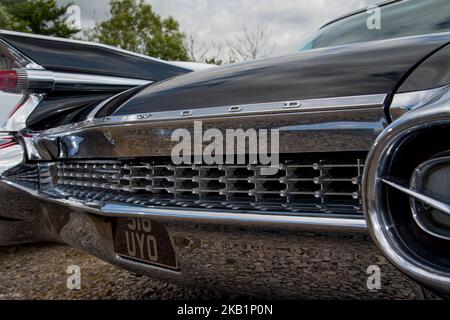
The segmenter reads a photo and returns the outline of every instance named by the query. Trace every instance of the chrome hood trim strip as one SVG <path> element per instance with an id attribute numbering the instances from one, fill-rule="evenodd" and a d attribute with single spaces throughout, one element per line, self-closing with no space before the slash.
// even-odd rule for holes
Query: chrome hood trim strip
<path id="1" fill-rule="evenodd" d="M 331 98 L 297 101 L 286 101 L 270 103 L 187 110 L 182 112 L 174 111 L 100 118 L 94 118 L 101 108 L 90 114 L 90 118 L 82 122 L 58 127 L 40 132 L 29 132 L 37 149 L 50 151 L 42 154 L 41 160 L 52 161 L 56 159 L 110 159 L 170 156 L 173 148 L 178 142 L 172 141 L 171 134 L 174 130 L 182 128 L 192 132 L 195 120 L 202 120 L 204 128 L 217 128 L 222 131 L 235 128 L 246 129 L 277 129 L 280 133 L 280 153 L 349 152 L 360 152 L 369 150 L 374 141 L 387 125 L 383 105 L 388 95 L 377 95 Z"/>
<path id="2" fill-rule="evenodd" d="M 358 108 L 368 106 L 382 105 L 386 99 L 386 95 L 365 95 L 361 96 L 343 97 L 318 99 L 286 101 L 228 106 L 196 109 L 188 109 L 180 111 L 173 111 L 149 113 L 135 115 L 117 116 L 112 116 L 111 120 L 115 120 L 117 117 L 121 117 L 124 121 L 131 121 L 136 118 L 141 119 L 147 119 L 151 121 L 172 120 L 182 118 L 196 118 L 219 117 L 232 116 L 236 114 L 243 115 L 248 115 L 264 113 L 280 113 L 297 111 L 298 112 L 314 110 L 326 110 Z"/>
<path id="3" fill-rule="evenodd" d="M 86 121 L 72 125 L 62 126 L 41 132 L 45 135 L 51 135 L 59 133 L 73 133 L 87 128 L 107 125 L 131 123 L 171 121 L 193 119 L 210 119 L 226 117 L 245 116 L 271 114 L 298 113 L 316 111 L 329 111 L 338 110 L 361 109 L 365 107 L 377 107 L 381 108 L 387 97 L 386 93 L 381 95 L 368 95 L 305 100 L 275 102 L 255 104 L 217 107 L 196 109 L 187 109 L 183 111 L 173 111 L 137 114 L 122 116 L 112 116 L 99 119 L 92 114 Z"/>

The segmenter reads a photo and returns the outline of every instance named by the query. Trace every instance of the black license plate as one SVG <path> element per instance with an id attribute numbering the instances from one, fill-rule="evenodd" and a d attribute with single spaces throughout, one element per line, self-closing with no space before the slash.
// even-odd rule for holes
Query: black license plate
<path id="1" fill-rule="evenodd" d="M 121 257 L 130 259 L 149 264 L 171 269 L 178 269 L 178 265 L 173 245 L 170 237 L 167 231 L 163 225 L 152 220 L 135 218 L 117 218 L 113 228 L 115 252 Z"/>

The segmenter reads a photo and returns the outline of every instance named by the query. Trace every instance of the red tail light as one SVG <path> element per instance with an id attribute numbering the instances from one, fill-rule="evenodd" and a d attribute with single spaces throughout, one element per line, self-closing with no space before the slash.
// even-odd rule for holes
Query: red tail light
<path id="1" fill-rule="evenodd" d="M 17 89 L 18 85 L 18 75 L 16 71 L 14 70 L 0 70 L 0 90 L 13 90 Z"/>

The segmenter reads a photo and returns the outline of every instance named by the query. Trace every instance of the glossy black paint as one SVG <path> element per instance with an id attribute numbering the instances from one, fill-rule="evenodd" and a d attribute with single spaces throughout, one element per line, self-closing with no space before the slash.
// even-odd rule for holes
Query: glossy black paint
<path id="1" fill-rule="evenodd" d="M 446 85 L 450 83 L 450 45 L 446 46 L 433 55 L 419 66 L 406 80 L 399 89 L 399 93 L 414 91 L 419 91 L 438 87 Z"/>
<path id="2" fill-rule="evenodd" d="M 87 116 L 90 109 L 116 93 L 91 92 L 93 93 L 84 94 L 68 93 L 60 95 L 48 95 L 31 114 L 27 119 L 27 127 L 32 130 L 43 130 L 62 125 L 83 120 L 82 119 L 82 115 Z"/>
<path id="3" fill-rule="evenodd" d="M 431 35 L 371 42 L 306 51 L 287 56 L 231 65 L 188 74 L 150 87 L 137 95 L 116 111 L 113 115 L 121 115 L 172 110 L 179 110 L 221 106 L 305 99 L 393 93 L 404 76 L 431 53 L 450 41 L 450 34 L 443 33 L 439 35 Z"/>
<path id="4" fill-rule="evenodd" d="M 98 116 L 107 113 L 111 108 L 121 104 L 137 93 L 145 89 L 148 85 L 141 86 L 132 88 L 119 86 L 115 87 L 103 87 L 100 85 L 89 85 L 90 90 L 86 90 L 73 85 L 70 91 L 61 91 L 59 87 L 46 96 L 43 100 L 30 115 L 27 119 L 27 128 L 37 131 L 49 129 L 49 128 L 82 121 L 86 119 L 92 109 L 105 100 L 113 96 L 118 95 L 105 105 L 98 113 Z"/>
<path id="5" fill-rule="evenodd" d="M 13 34 L 0 33 L 0 38 L 14 47 L 48 70 L 91 74 L 123 77 L 159 81 L 190 72 L 190 70 L 156 61 L 148 59 L 103 47 L 81 43 L 74 43 L 52 39 L 37 38 Z"/>

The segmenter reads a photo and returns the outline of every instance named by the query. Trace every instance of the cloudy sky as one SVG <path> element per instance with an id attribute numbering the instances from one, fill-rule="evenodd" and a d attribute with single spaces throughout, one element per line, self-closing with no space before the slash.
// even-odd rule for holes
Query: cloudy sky
<path id="1" fill-rule="evenodd" d="M 188 34 L 195 34 L 199 42 L 210 45 L 212 43 L 223 43 L 228 39 L 232 39 L 243 32 L 244 24 L 249 29 L 255 28 L 259 25 L 267 25 L 270 42 L 276 46 L 272 55 L 278 55 L 292 52 L 299 48 L 321 25 L 334 18 L 352 11 L 380 2 L 382 0 L 145 0 L 152 5 L 154 10 L 163 17 L 171 15 L 180 22 L 182 31 Z M 109 5 L 109 0 L 71 0 L 81 8 L 83 28 L 90 28 L 98 21 L 108 17 Z M 59 0 L 60 3 L 70 2 L 65 0 Z"/>

